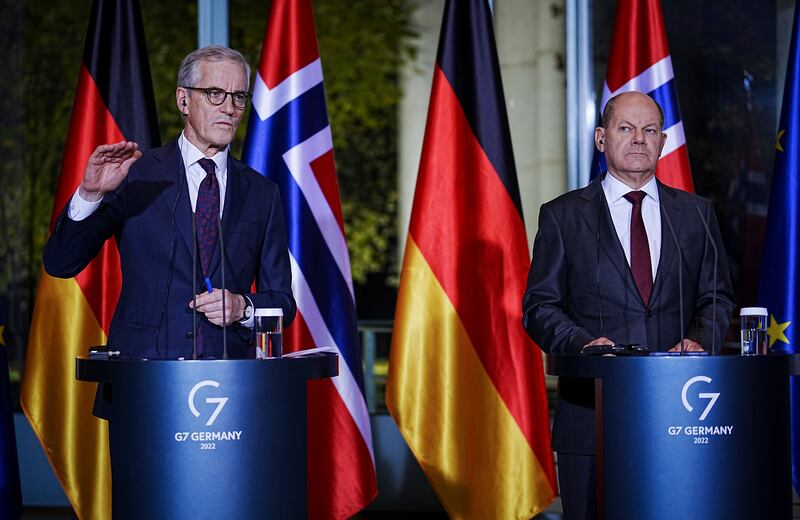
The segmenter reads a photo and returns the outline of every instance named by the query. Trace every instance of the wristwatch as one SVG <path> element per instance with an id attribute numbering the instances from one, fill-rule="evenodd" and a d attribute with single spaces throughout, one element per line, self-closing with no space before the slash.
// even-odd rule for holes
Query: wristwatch
<path id="1" fill-rule="evenodd" d="M 251 300 L 246 296 L 242 295 L 245 302 L 245 307 L 243 311 L 243 317 L 238 321 L 245 322 L 252 318 L 254 313 L 254 306 Z"/>

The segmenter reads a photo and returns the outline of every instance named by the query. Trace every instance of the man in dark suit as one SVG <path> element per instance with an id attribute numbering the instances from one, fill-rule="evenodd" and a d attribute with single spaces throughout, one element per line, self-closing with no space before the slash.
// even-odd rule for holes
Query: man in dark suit
<path id="1" fill-rule="evenodd" d="M 546 353 L 580 353 L 585 346 L 617 343 L 638 344 L 660 351 L 680 351 L 682 338 L 687 351 L 717 350 L 711 339 L 715 327 L 718 344 L 725 335 L 734 303 L 725 255 L 712 205 L 707 199 L 665 186 L 655 179 L 656 166 L 667 137 L 662 131 L 663 111 L 651 98 L 635 91 L 613 97 L 605 108 L 601 125 L 595 132 L 596 147 L 605 154 L 609 171 L 586 186 L 561 196 L 541 207 L 527 289 L 523 301 L 523 326 Z M 562 500 L 566 520 L 596 518 L 594 380 L 578 378 L 560 378 L 553 430 L 553 449 L 558 453 L 559 475 Z M 715 260 L 701 221 L 706 220 L 719 253 L 716 279 L 714 275 Z M 683 260 L 682 279 L 683 305 L 679 303 L 678 246 Z M 716 317 L 712 309 L 712 293 L 717 288 Z M 668 228 L 671 221 L 677 236 L 677 246 Z M 686 329 L 680 330 L 681 307 Z"/>
<path id="2" fill-rule="evenodd" d="M 222 358 L 223 300 L 229 357 L 249 356 L 253 307 L 281 307 L 288 325 L 295 313 L 283 211 L 277 186 L 233 157 L 228 151 L 247 104 L 250 68 L 243 56 L 235 50 L 214 46 L 196 50 L 184 59 L 179 69 L 176 102 L 185 126 L 180 136 L 165 146 L 141 153 L 136 143 L 126 142 L 98 146 L 89 159 L 82 183 L 59 217 L 44 252 L 44 267 L 52 276 L 71 277 L 79 273 L 100 250 L 105 241 L 114 236 L 120 253 L 122 273 L 121 294 L 107 335 L 109 347 L 130 358 L 192 359 L 195 338 L 199 358 Z"/>

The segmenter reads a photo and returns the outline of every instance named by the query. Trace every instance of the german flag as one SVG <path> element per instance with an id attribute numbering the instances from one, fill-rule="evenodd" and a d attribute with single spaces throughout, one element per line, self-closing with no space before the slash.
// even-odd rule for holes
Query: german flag
<path id="1" fill-rule="evenodd" d="M 74 279 L 52 278 L 42 270 L 36 298 L 26 359 L 21 398 L 23 408 L 75 512 L 82 519 L 111 517 L 111 480 L 107 425 L 91 415 L 96 385 L 76 382 L 75 377 L 75 357 L 86 354 L 89 346 L 105 344 L 109 326 L 119 295 L 121 284 L 120 263 L 116 243 L 108 240 L 99 255 Z M 51 220 L 51 230 L 56 218 L 80 184 L 88 158 L 98 145 L 126 140 L 137 141 L 141 149 L 157 146 L 160 141 L 139 0 L 95 0 L 92 7 L 74 103 Z"/>
<path id="2" fill-rule="evenodd" d="M 549 504 L 555 496 L 555 478 L 550 441 L 548 411 L 540 352 L 521 326 L 521 297 L 525 289 L 529 255 L 489 7 L 487 0 L 448 0 L 445 6 L 426 129 L 401 275 L 387 386 L 387 404 L 397 424 L 448 513 L 455 518 L 531 518 Z"/>

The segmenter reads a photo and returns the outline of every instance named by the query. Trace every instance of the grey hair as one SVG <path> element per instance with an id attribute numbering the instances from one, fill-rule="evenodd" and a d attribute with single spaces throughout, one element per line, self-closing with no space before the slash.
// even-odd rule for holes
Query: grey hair
<path id="1" fill-rule="evenodd" d="M 177 82 L 177 87 L 195 87 L 199 81 L 199 63 L 205 61 L 210 62 L 229 61 L 241 65 L 245 73 L 247 80 L 247 84 L 246 89 L 249 89 L 251 68 L 249 64 L 242 54 L 238 51 L 227 47 L 214 45 L 200 48 L 192 52 L 185 57 L 181 63 L 178 71 Z"/>

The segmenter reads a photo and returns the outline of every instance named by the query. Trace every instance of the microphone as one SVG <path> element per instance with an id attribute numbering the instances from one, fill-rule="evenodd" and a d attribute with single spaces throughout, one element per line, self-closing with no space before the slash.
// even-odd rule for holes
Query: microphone
<path id="1" fill-rule="evenodd" d="M 225 298 L 226 292 L 225 269 L 225 255 L 224 240 L 222 230 L 221 218 L 218 213 L 217 217 L 218 237 L 220 248 L 221 285 L 222 295 L 222 313 L 223 349 L 223 359 L 228 359 L 227 343 L 226 304 Z"/>
<path id="2" fill-rule="evenodd" d="M 193 267 L 192 272 L 192 298 L 193 302 L 192 309 L 192 359 L 197 361 L 197 338 L 198 330 L 197 325 L 196 296 L 197 290 L 196 286 L 197 280 L 197 251 L 196 226 L 196 212 L 192 211 L 192 263 Z"/>
<path id="3" fill-rule="evenodd" d="M 176 245 L 178 240 L 178 236 L 173 236 L 173 240 L 170 249 L 168 268 L 168 275 L 161 314 L 155 336 L 155 346 L 157 358 L 161 358 L 159 347 L 159 340 L 161 327 L 166 318 L 167 304 L 169 297 L 169 293 L 173 276 L 173 271 L 176 249 Z M 175 234 L 175 218 L 176 210 L 180 197 L 182 191 L 184 172 L 179 172 L 179 180 L 177 192 L 171 211 L 171 219 L 170 228 L 173 234 Z"/>
<path id="4" fill-rule="evenodd" d="M 713 278 L 714 281 L 712 295 L 712 336 L 711 355 L 715 354 L 716 344 L 716 315 L 717 293 L 717 276 L 718 254 L 718 250 L 705 217 L 698 206 L 694 206 L 697 212 L 704 229 L 707 239 L 707 243 L 711 244 L 714 255 Z"/>
<path id="5" fill-rule="evenodd" d="M 600 287 L 600 228 L 603 209 L 604 209 L 603 198 L 601 198 L 598 211 L 596 242 L 596 299 L 599 315 L 601 330 L 601 337 L 607 337 L 604 325 L 604 321 L 602 299 Z"/>
<path id="6" fill-rule="evenodd" d="M 678 255 L 678 286 L 679 302 L 680 324 L 680 339 L 681 347 L 680 352 L 681 356 L 685 355 L 685 345 L 684 334 L 685 330 L 684 317 L 683 287 L 682 276 L 682 266 L 683 260 L 680 245 L 672 224 L 666 211 L 663 205 L 659 204 L 661 213 L 665 220 L 670 233 L 673 239 Z"/>

